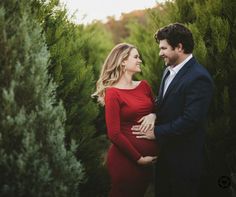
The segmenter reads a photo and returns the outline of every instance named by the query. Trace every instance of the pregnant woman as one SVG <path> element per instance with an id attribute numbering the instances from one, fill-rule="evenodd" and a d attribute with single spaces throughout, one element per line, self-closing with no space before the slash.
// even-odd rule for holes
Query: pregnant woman
<path id="1" fill-rule="evenodd" d="M 111 186 L 110 197 L 143 197 L 152 178 L 152 163 L 157 159 L 158 150 L 156 142 L 137 138 L 132 134 L 131 127 L 134 125 L 140 124 L 141 128 L 144 132 L 154 126 L 156 116 L 154 112 L 154 98 L 150 87 L 145 80 L 139 81 L 134 81 L 133 76 L 135 73 L 142 72 L 140 67 L 142 62 L 138 50 L 133 45 L 122 43 L 117 45 L 113 48 L 105 61 L 101 71 L 100 77 L 97 83 L 96 92 L 92 95 L 97 97 L 98 101 L 103 105 L 105 105 L 105 112 L 107 131 L 108 136 L 112 144 L 108 152 L 107 164 L 109 173 L 111 178 Z"/>

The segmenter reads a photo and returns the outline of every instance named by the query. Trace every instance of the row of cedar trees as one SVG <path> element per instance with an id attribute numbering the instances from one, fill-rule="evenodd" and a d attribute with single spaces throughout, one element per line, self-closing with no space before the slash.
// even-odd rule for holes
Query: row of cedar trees
<path id="1" fill-rule="evenodd" d="M 109 188 L 109 180 L 104 163 L 104 153 L 109 145 L 106 135 L 104 116 L 104 109 L 96 104 L 90 96 L 94 90 L 95 82 L 99 75 L 100 68 L 106 56 L 115 43 L 123 41 L 136 45 L 142 55 L 143 63 L 143 72 L 135 78 L 140 79 L 147 79 L 152 86 L 156 94 L 163 69 L 163 62 L 158 56 L 158 46 L 155 42 L 153 35 L 158 28 L 167 24 L 178 21 L 185 24 L 192 30 L 196 44 L 194 54 L 197 58 L 209 71 L 213 77 L 215 84 L 215 92 L 209 115 L 206 150 L 207 168 L 202 181 L 202 187 L 206 196 L 224 197 L 235 195 L 236 174 L 236 136 L 235 132 L 236 128 L 236 65 L 236 4 L 235 0 L 179 0 L 167 2 L 147 11 L 140 11 L 125 15 L 118 21 L 111 17 L 105 25 L 98 21 L 86 26 L 74 24 L 68 16 L 67 11 L 64 7 L 59 6 L 59 0 L 0 0 L 0 196 L 7 197 L 19 196 L 46 197 L 91 196 L 98 197 L 107 196 Z M 219 186 L 218 179 L 222 176 L 229 176 L 232 181 L 231 186 L 226 188 Z"/>

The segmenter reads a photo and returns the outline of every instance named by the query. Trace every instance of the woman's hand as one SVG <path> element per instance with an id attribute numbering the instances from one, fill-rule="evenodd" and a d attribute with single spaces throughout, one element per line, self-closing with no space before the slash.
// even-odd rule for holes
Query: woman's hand
<path id="1" fill-rule="evenodd" d="M 137 162 L 138 164 L 143 165 L 148 165 L 156 162 L 156 161 L 158 157 L 156 156 L 143 156 L 145 157 L 140 157 L 139 161 L 138 159 Z"/>
<path id="2" fill-rule="evenodd" d="M 141 123 L 139 129 L 141 132 L 145 132 L 149 130 L 152 130 L 154 127 L 156 118 L 156 114 L 155 113 L 151 113 L 147 115 L 142 117 L 139 121 L 138 119 L 138 123 Z"/>

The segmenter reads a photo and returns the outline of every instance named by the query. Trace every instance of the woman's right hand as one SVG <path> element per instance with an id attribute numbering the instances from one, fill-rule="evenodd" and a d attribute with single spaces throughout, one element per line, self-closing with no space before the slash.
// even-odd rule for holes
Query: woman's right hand
<path id="1" fill-rule="evenodd" d="M 144 156 L 140 157 L 139 161 L 138 159 L 137 162 L 138 164 L 143 165 L 149 165 L 156 162 L 156 161 L 158 157 L 156 156 L 145 156 L 143 157 Z"/>

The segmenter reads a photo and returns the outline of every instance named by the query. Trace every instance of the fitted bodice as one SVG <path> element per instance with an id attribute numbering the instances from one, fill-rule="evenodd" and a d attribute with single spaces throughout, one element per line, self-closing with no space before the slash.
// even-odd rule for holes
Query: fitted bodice
<path id="1" fill-rule="evenodd" d="M 152 155 L 157 155 L 157 147 L 156 142 L 144 139 L 140 139 L 136 138 L 136 136 L 132 134 L 131 126 L 141 124 L 136 122 L 144 116 L 149 114 L 153 112 L 154 108 L 154 101 L 152 92 L 150 87 L 146 81 L 141 81 L 137 87 L 133 89 L 121 89 L 112 87 L 106 90 L 106 119 L 108 131 L 108 135 L 111 140 L 116 147 L 129 154 L 136 159 L 141 156 Z"/>

